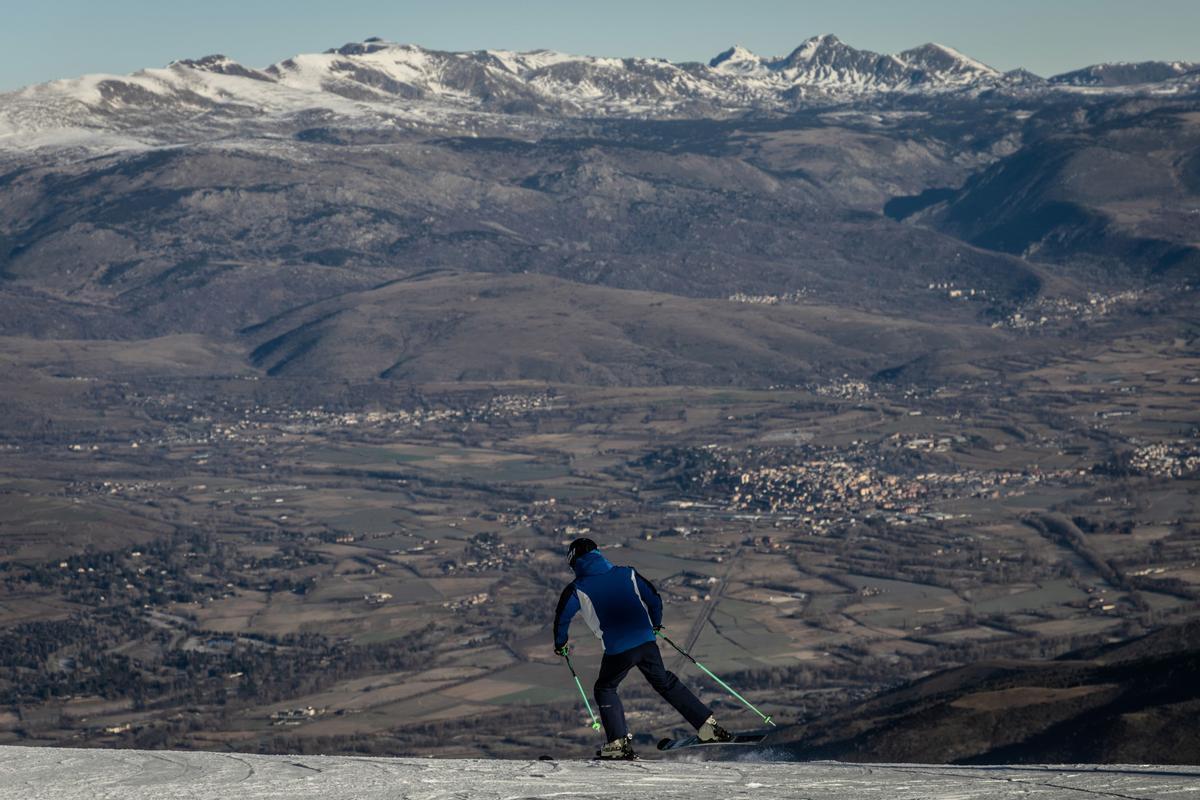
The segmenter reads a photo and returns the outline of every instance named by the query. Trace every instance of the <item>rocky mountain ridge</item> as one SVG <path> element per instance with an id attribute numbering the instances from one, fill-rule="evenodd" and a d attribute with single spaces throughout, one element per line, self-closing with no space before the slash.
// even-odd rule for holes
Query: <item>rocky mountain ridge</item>
<path id="1" fill-rule="evenodd" d="M 1200 63 L 1176 61 L 1149 61 L 1134 63 L 1119 62 L 1094 65 L 1054 76 L 1048 80 L 1053 84 L 1083 86 L 1103 86 L 1112 87 L 1165 82 L 1191 74 L 1193 78 L 1200 67 Z"/>
<path id="2" fill-rule="evenodd" d="M 473 115 L 470 125 L 538 126 L 536 120 L 604 118 L 669 119 L 726 118 L 749 114 L 778 114 L 850 103 L 889 103 L 907 99 L 974 100 L 984 98 L 1034 99 L 1096 93 L 1186 95 L 1200 88 L 1194 64 L 1158 62 L 1136 65 L 1097 65 L 1046 80 L 1020 69 L 1004 73 L 946 46 L 930 43 L 892 55 L 857 49 L 828 34 L 810 38 L 784 57 L 763 57 L 736 46 L 705 63 L 673 63 L 660 59 L 575 56 L 549 50 L 446 52 L 372 38 L 314 54 L 297 55 L 263 69 L 247 67 L 221 55 L 175 61 L 162 69 L 145 69 L 127 76 L 89 75 L 47 83 L 0 95 L 0 150 L 99 143 L 98 134 L 120 138 L 152 126 L 161 139 L 173 125 L 191 132 L 282 117 L 329 116 L 357 119 L 368 125 L 464 126 L 462 114 Z"/>

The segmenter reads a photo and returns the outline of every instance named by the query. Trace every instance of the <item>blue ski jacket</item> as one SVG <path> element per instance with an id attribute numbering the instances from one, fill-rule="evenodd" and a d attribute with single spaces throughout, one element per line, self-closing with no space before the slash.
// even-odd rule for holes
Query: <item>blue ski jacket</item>
<path id="1" fill-rule="evenodd" d="M 620 653 L 656 639 L 654 629 L 661 626 L 663 605 L 659 594 L 650 582 L 630 567 L 613 565 L 598 551 L 592 551 L 577 558 L 573 567 L 577 578 L 563 590 L 559 600 L 554 621 L 554 648 L 559 649 L 567 643 L 569 626 L 575 614 L 581 611 L 585 621 L 594 634 L 601 639 L 606 653 Z"/>

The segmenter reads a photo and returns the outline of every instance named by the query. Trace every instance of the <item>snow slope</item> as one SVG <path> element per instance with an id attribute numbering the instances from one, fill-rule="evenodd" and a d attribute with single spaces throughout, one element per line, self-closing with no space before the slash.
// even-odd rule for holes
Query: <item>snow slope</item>
<path id="1" fill-rule="evenodd" d="M 766 800 L 879 798 L 883 800 L 978 800 L 1074 798 L 1092 795 L 1132 799 L 1200 797 L 1200 767 L 1078 766 L 971 767 L 919 765 L 866 765 L 831 762 L 793 763 L 648 761 L 616 764 L 570 761 L 388 759 L 188 752 L 0 747 L 0 800 L 159 800 L 166 798 L 258 800 L 264 798 L 339 800 L 397 800 L 583 798 L 655 800 L 744 797 Z"/>

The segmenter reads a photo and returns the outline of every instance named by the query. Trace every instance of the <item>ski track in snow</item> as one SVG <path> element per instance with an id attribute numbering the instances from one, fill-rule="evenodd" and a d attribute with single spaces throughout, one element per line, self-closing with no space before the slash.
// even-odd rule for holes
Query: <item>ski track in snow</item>
<path id="1" fill-rule="evenodd" d="M 252 755 L 200 752 L 70 749 L 4 746 L 0 748 L 0 800 L 110 800 L 312 798 L 323 800 L 526 800 L 576 798 L 659 800 L 746 797 L 761 799 L 900 800 L 996 800 L 1011 798 L 1117 798 L 1131 800 L 1200 798 L 1200 767 L 1109 765 L 969 767 L 930 765 L 875 765 L 828 762 L 698 762 L 660 760 L 613 764 L 582 761 L 374 758 L 339 756 Z"/>

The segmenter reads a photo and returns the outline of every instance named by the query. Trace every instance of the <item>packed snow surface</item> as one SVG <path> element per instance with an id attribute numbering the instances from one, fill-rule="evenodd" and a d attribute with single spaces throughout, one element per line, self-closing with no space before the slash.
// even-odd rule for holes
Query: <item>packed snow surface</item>
<path id="1" fill-rule="evenodd" d="M 228 753 L 0 747 L 0 798 L 19 800 L 158 800 L 166 798 L 255 800 L 259 798 L 318 798 L 322 800 L 396 800 L 582 798 L 657 800 L 745 797 L 765 800 L 805 798 L 905 800 L 951 798 L 958 800 L 1117 797 L 1127 800 L 1200 797 L 1200 767 L 1165 767 L 1120 765 L 975 767 L 916 765 L 867 765 L 830 762 L 795 763 L 651 761 L 612 763 L 569 761 L 390 759 L 335 756 L 244 755 Z"/>

